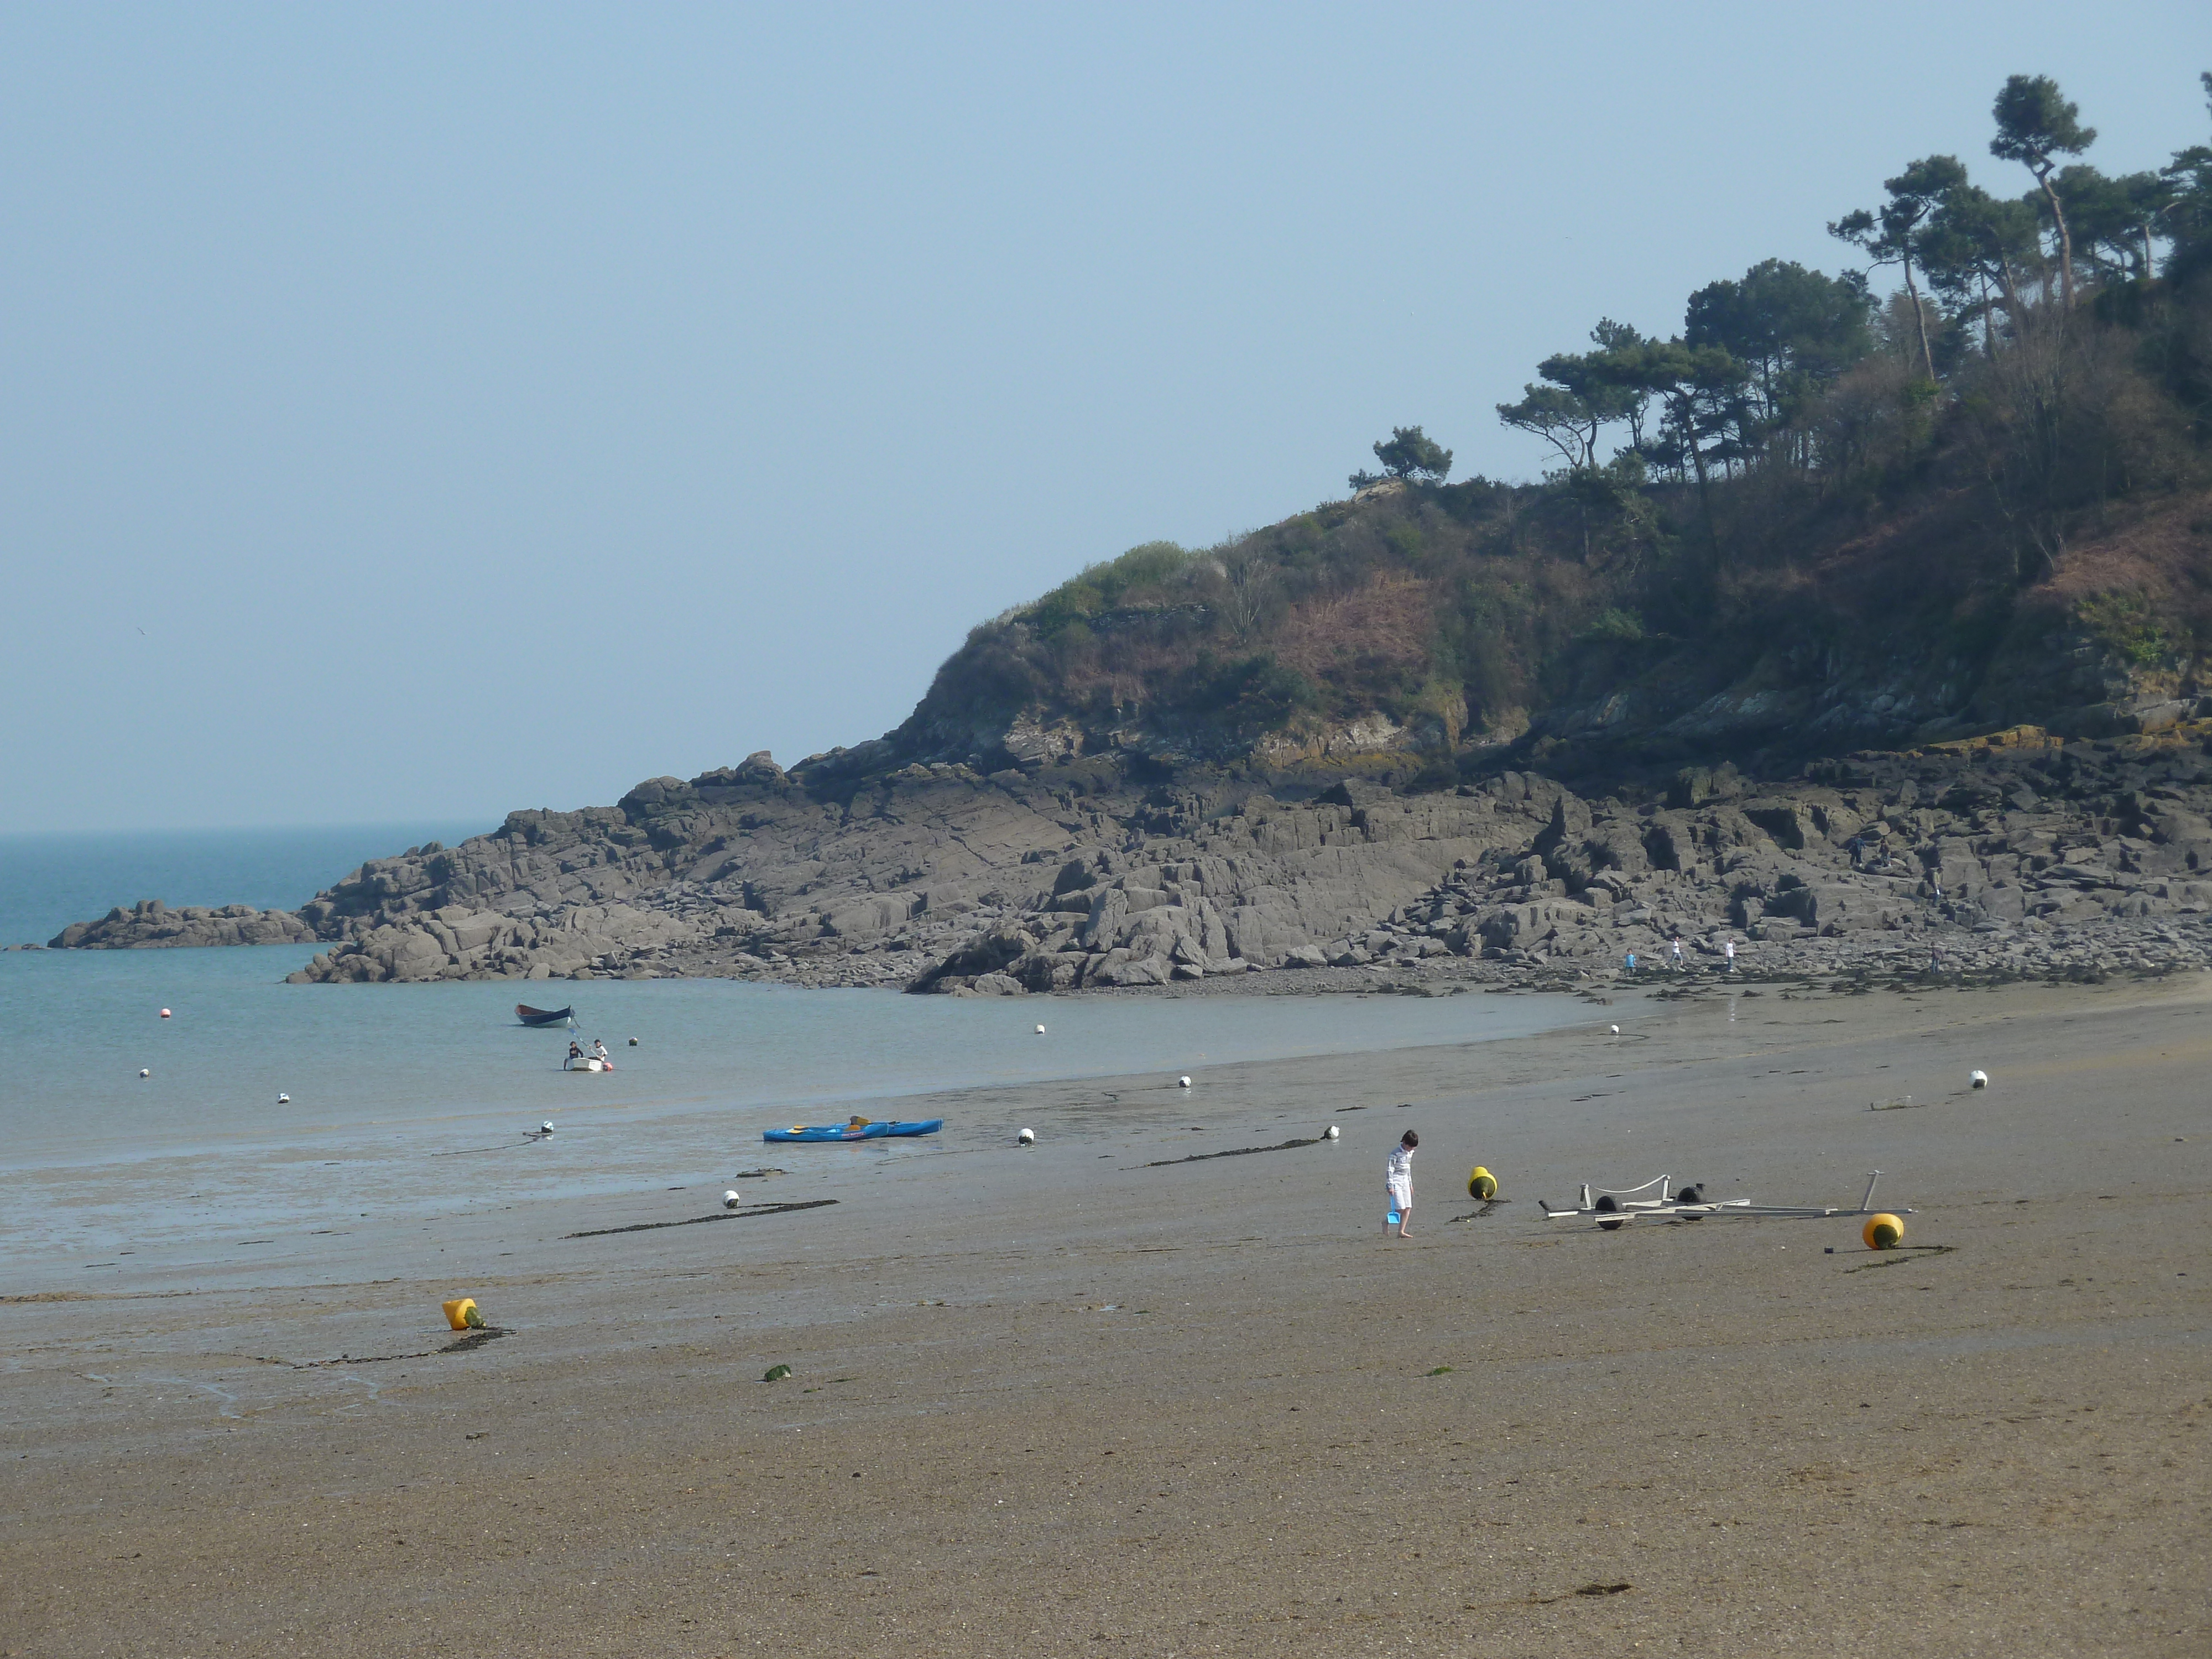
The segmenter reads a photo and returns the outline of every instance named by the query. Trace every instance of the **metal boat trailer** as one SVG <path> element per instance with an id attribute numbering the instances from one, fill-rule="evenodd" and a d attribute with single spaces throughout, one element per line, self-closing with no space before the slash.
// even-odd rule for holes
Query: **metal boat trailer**
<path id="1" fill-rule="evenodd" d="M 1695 1183 L 1675 1191 L 1668 1175 L 1629 1189 L 1595 1189 L 1587 1182 L 1582 1186 L 1578 1207 L 1557 1210 L 1540 1199 L 1539 1205 L 1549 1220 L 1595 1219 L 1602 1230 L 1613 1231 L 1637 1218 L 1692 1221 L 1710 1218 L 1817 1218 L 1869 1216 L 1878 1212 L 1873 1207 L 1874 1193 L 1882 1172 L 1872 1171 L 1862 1203 L 1856 1208 L 1762 1205 L 1743 1199 L 1707 1200 Z M 1900 1206 L 1890 1213 L 1911 1214 L 1911 1209 Z"/>

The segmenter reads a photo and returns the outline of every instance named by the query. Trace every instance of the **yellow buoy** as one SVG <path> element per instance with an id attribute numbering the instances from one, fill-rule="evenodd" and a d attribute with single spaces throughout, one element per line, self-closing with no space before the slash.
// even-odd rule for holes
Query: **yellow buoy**
<path id="1" fill-rule="evenodd" d="M 1870 1216 L 1863 1224 L 1862 1235 L 1863 1241 L 1869 1249 L 1880 1250 L 1896 1248 L 1902 1241 L 1905 1231 L 1904 1224 L 1897 1215 L 1887 1212 Z"/>
<path id="2" fill-rule="evenodd" d="M 446 1302 L 441 1305 L 452 1329 L 458 1330 L 482 1327 L 483 1322 L 473 1298 L 465 1297 Z"/>
<path id="3" fill-rule="evenodd" d="M 1495 1197 L 1498 1191 L 1498 1181 L 1486 1167 L 1478 1165 L 1471 1171 L 1468 1188 L 1470 1197 L 1486 1201 Z"/>

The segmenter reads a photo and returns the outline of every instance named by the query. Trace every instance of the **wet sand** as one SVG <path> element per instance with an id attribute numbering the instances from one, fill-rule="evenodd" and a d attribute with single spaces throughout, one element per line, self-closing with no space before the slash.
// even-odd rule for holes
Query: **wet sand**
<path id="1" fill-rule="evenodd" d="M 94 1293 L 48 1285 L 0 1307 L 0 1653 L 137 1655 L 1538 1653 L 1571 1644 L 1638 1651 L 2201 1655 L 2212 1617 L 2212 975 L 2147 986 L 1729 997 L 1594 1012 L 1590 1027 L 1507 1042 L 1222 1067 L 1187 1093 L 1157 1077 L 944 1096 L 901 1112 L 1010 1125 L 1006 1141 L 916 1166 L 866 1147 L 732 1147 L 726 1175 L 766 1164 L 790 1173 L 732 1182 L 757 1204 L 836 1198 L 835 1206 L 584 1239 L 570 1233 L 714 1213 L 721 1184 L 455 1213 L 236 1262 L 155 1262 Z M 1759 1201 L 1851 1205 L 1874 1168 L 1923 1252 L 1867 1253 L 1850 1219 L 1638 1224 L 1615 1234 L 1544 1219 L 1536 1202 L 1667 1174 Z M 1422 1131 L 1412 1241 L 1382 1241 L 1382 1159 L 1405 1126 Z M 436 1304 L 465 1291 L 506 1334 L 450 1349 Z M 1334 1120 L 1341 1142 L 1158 1167 L 1155 1161 L 1308 1135 Z M 1462 1189 L 1475 1161 L 1499 1173 L 1507 1202 L 1478 1218 Z"/>

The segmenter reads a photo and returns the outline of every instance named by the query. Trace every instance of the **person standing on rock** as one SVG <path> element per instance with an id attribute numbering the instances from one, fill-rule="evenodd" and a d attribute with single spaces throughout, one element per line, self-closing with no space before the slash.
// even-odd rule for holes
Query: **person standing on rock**
<path id="1" fill-rule="evenodd" d="M 1684 967 L 1683 942 L 1678 932 L 1673 938 L 1671 943 L 1671 957 L 1670 972 L 1681 972 Z"/>
<path id="2" fill-rule="evenodd" d="M 1398 1238 L 1409 1237 L 1410 1212 L 1413 1206 L 1412 1158 L 1419 1142 L 1417 1132 L 1408 1129 L 1392 1150 L 1386 1163 L 1386 1185 L 1389 1210 L 1395 1215 Z M 1386 1237 L 1389 1236 L 1389 1222 L 1386 1218 Z"/>

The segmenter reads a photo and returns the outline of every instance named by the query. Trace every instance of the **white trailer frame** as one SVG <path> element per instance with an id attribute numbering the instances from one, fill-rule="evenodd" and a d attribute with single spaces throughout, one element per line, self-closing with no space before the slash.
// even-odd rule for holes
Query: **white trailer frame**
<path id="1" fill-rule="evenodd" d="M 1629 1189 L 1594 1188 L 1583 1182 L 1577 1207 L 1555 1210 L 1543 1200 L 1537 1202 L 1550 1220 L 1595 1219 L 1601 1229 L 1613 1231 L 1636 1218 L 1696 1220 L 1709 1218 L 1819 1218 L 1867 1216 L 1881 1212 L 1873 1208 L 1874 1194 L 1882 1171 L 1873 1170 L 1860 1205 L 1855 1208 L 1761 1205 L 1744 1198 L 1681 1203 L 1674 1195 L 1670 1176 L 1665 1175 Z M 1900 1206 L 1891 1213 L 1912 1214 L 1911 1208 Z M 1611 1206 L 1600 1209 L 1596 1200 L 1613 1200 Z M 1658 1188 L 1656 1197 L 1635 1196 Z"/>

